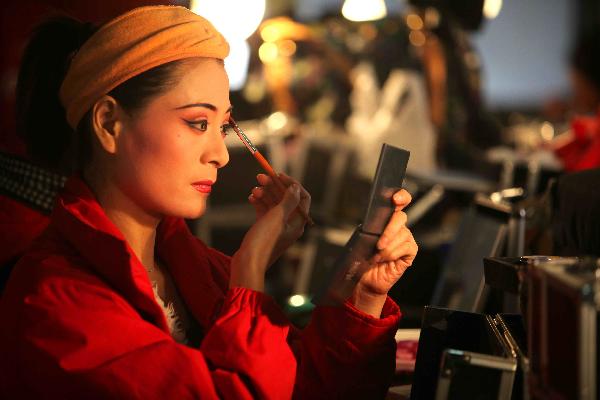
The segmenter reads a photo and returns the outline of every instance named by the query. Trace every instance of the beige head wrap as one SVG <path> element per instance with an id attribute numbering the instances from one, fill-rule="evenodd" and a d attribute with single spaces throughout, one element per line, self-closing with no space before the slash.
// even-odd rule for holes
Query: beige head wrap
<path id="1" fill-rule="evenodd" d="M 74 57 L 59 92 L 60 99 L 66 111 L 68 121 L 71 127 L 75 128 L 85 114 L 99 98 L 130 78 L 155 67 L 172 61 L 194 57 L 205 57 L 223 59 L 229 54 L 229 44 L 210 22 L 183 7 L 171 6 L 149 6 L 135 9 L 116 18 L 104 25 L 85 42 Z"/>

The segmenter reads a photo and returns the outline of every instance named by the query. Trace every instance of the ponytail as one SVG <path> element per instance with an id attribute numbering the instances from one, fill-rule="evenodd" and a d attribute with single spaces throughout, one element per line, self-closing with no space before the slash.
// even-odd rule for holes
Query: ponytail
<path id="1" fill-rule="evenodd" d="M 85 24 L 68 17 L 55 17 L 43 23 L 36 28 L 23 54 L 18 78 L 16 94 L 16 110 L 17 134 L 24 140 L 29 157 L 40 166 L 65 174 L 72 172 L 72 166 L 75 160 L 77 149 L 74 132 L 67 123 L 65 111 L 59 99 L 58 92 L 67 71 L 70 61 L 78 49 L 98 29 L 90 24 Z"/>

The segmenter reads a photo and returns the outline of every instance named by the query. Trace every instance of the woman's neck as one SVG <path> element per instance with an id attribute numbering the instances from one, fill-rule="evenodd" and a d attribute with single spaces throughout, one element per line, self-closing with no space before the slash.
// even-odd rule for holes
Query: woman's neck
<path id="1" fill-rule="evenodd" d="M 91 174 L 85 174 L 85 179 L 99 202 L 108 218 L 114 223 L 121 232 L 129 245 L 142 264 L 147 268 L 154 268 L 155 263 L 154 254 L 156 234 L 156 230 L 161 218 L 151 215 L 146 212 L 128 196 L 114 184 L 108 180 Z"/>

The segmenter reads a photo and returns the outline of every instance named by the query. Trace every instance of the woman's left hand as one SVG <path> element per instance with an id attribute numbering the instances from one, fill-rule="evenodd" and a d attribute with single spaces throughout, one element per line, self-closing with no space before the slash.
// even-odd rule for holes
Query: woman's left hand
<path id="1" fill-rule="evenodd" d="M 406 227 L 407 217 L 403 210 L 411 201 L 411 195 L 403 189 L 394 194 L 393 199 L 395 206 L 395 211 L 377 243 L 378 252 L 374 255 L 367 270 L 361 277 L 355 289 L 351 300 L 356 307 L 367 313 L 379 318 L 388 292 L 412 263 L 418 251 L 418 247 L 410 230 Z"/>
<path id="2" fill-rule="evenodd" d="M 248 201 L 255 207 L 257 221 L 272 208 L 280 202 L 284 193 L 277 187 L 269 176 L 264 174 L 260 174 L 256 176 L 259 186 L 253 188 Z M 286 230 L 286 234 L 283 235 L 276 245 L 270 260 L 270 264 L 274 263 L 303 233 L 307 221 L 303 217 L 298 211 L 294 211 L 287 222 L 290 229 Z M 301 209 L 308 215 L 311 201 L 311 196 L 297 181 L 285 174 L 281 173 L 278 175 L 280 180 L 286 188 L 296 183 L 300 188 L 300 202 L 298 208 Z"/>

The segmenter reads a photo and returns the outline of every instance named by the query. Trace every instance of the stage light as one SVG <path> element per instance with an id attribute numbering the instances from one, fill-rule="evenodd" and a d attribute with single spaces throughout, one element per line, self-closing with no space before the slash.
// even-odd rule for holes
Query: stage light
<path id="1" fill-rule="evenodd" d="M 239 41 L 230 42 L 230 55 L 225 60 L 225 68 L 229 77 L 230 89 L 234 91 L 242 89 L 247 79 L 250 54 L 250 45 L 245 41 L 241 40 Z"/>
<path id="2" fill-rule="evenodd" d="M 268 117 L 266 121 L 270 131 L 276 131 L 283 128 L 288 122 L 288 118 L 286 114 L 280 111 L 277 111 L 272 114 Z"/>
<path id="3" fill-rule="evenodd" d="M 485 0 L 483 8 L 483 12 L 484 16 L 488 19 L 493 19 L 497 17 L 502 7 L 502 0 Z"/>
<path id="4" fill-rule="evenodd" d="M 270 42 L 264 42 L 259 48 L 258 52 L 260 60 L 264 63 L 270 63 L 276 60 L 278 56 L 279 52 L 277 44 Z"/>
<path id="5" fill-rule="evenodd" d="M 288 301 L 291 306 L 295 307 L 299 307 L 305 304 L 306 302 L 306 300 L 304 296 L 302 295 L 298 295 L 298 294 L 290 297 Z"/>
<path id="6" fill-rule="evenodd" d="M 553 125 L 547 121 L 545 121 L 542 125 L 540 129 L 540 133 L 542 138 L 546 141 L 550 141 L 554 138 L 555 134 L 555 131 Z"/>
<path id="7" fill-rule="evenodd" d="M 345 1 L 342 7 L 342 15 L 347 19 L 351 21 L 369 21 L 381 19 L 387 15 L 387 11 L 384 0 L 345 0 Z"/>
<path id="8" fill-rule="evenodd" d="M 206 18 L 230 41 L 237 40 L 245 40 L 258 28 L 264 16 L 265 10 L 265 0 L 192 0 L 190 4 L 190 8 L 193 12 Z"/>
<path id="9" fill-rule="evenodd" d="M 414 46 L 419 47 L 423 46 L 426 42 L 426 37 L 425 35 L 422 31 L 412 30 L 409 35 L 409 39 L 410 43 Z"/>
<path id="10" fill-rule="evenodd" d="M 247 77 L 250 54 L 250 49 L 246 40 L 259 26 L 264 16 L 265 10 L 265 0 L 191 0 L 190 5 L 190 10 L 210 21 L 225 37 L 230 45 L 230 53 L 225 62 L 225 67 L 230 79 L 230 90 L 239 90 L 244 86 Z"/>
<path id="11" fill-rule="evenodd" d="M 413 30 L 420 30 L 423 28 L 424 24 L 422 19 L 419 15 L 415 14 L 409 14 L 406 18 L 406 22 L 409 28 Z"/>
<path id="12" fill-rule="evenodd" d="M 278 43 L 278 51 L 281 55 L 286 57 L 290 57 L 295 54 L 297 48 L 296 43 L 292 40 L 286 39 L 288 40 L 282 40 L 282 41 Z"/>
<path id="13" fill-rule="evenodd" d="M 266 25 L 260 32 L 262 39 L 266 42 L 273 42 L 279 39 L 282 35 L 281 30 L 276 24 Z"/>

